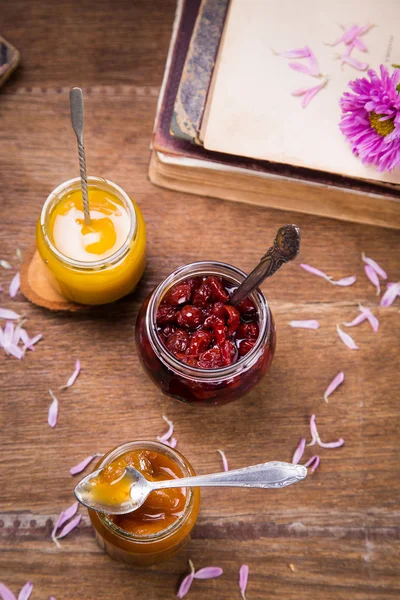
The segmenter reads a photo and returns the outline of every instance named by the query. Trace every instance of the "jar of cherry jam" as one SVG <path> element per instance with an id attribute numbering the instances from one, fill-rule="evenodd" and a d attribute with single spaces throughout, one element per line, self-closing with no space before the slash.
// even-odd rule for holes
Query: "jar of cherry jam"
<path id="1" fill-rule="evenodd" d="M 235 308 L 229 304 L 229 297 L 247 275 L 239 269 L 226 263 L 203 261 L 182 266 L 161 282 L 145 301 L 139 313 L 136 328 L 136 340 L 138 352 L 144 368 L 163 393 L 185 403 L 203 405 L 218 405 L 225 404 L 241 397 L 255 386 L 265 374 L 273 358 L 276 338 L 274 322 L 267 302 L 261 290 L 257 289 Z"/>

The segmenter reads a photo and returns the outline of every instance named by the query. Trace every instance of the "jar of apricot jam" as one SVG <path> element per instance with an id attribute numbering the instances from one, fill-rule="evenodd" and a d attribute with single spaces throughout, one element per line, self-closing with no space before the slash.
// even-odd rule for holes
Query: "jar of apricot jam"
<path id="1" fill-rule="evenodd" d="M 169 489 L 152 491 L 142 506 L 134 512 L 123 515 L 110 515 L 88 510 L 91 522 L 95 530 L 96 538 L 100 546 L 113 558 L 124 562 L 142 565 L 152 565 L 174 556 L 190 537 L 190 533 L 195 524 L 199 512 L 200 496 L 199 488 L 173 488 Z M 130 465 L 136 468 L 148 479 L 153 481 L 190 476 L 194 476 L 195 472 L 189 462 L 176 450 L 158 442 L 146 441 L 138 441 L 121 445 L 107 453 L 96 466 L 94 470 L 105 467 L 102 477 L 110 482 L 118 480 L 126 466 Z"/>
<path id="2" fill-rule="evenodd" d="M 145 301 L 139 313 L 136 326 L 136 340 L 138 352 L 144 368 L 163 393 L 185 403 L 204 405 L 221 405 L 241 397 L 255 386 L 265 374 L 273 358 L 276 338 L 273 319 L 267 302 L 261 290 L 257 289 L 235 308 L 229 304 L 229 297 L 247 275 L 234 266 L 220 262 L 196 262 L 179 268 L 160 283 Z"/>

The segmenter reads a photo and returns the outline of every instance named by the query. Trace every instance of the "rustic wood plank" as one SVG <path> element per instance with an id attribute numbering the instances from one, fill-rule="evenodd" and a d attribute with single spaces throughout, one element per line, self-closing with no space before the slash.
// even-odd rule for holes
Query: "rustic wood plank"
<path id="1" fill-rule="evenodd" d="M 76 53 L 70 65 L 67 58 L 76 46 L 78 29 L 71 16 L 77 5 L 85 19 L 79 62 L 82 85 L 86 85 L 86 147 L 89 173 L 104 175 L 126 189 L 140 203 L 149 229 L 148 267 L 136 294 L 110 306 L 96 308 L 86 314 L 51 314 L 26 302 L 20 295 L 13 301 L 3 292 L 0 304 L 26 314 L 28 332 L 44 334 L 44 340 L 22 362 L 0 355 L 1 400 L 0 405 L 0 480 L 2 495 L 0 514 L 0 578 L 16 592 L 29 577 L 34 582 L 36 598 L 132 598 L 172 599 L 190 557 L 198 567 L 216 563 L 225 569 L 223 579 L 198 583 L 191 591 L 191 598 L 239 598 L 236 573 L 243 562 L 250 564 L 249 598 L 326 599 L 380 600 L 399 597 L 399 489 L 398 438 L 399 306 L 373 310 L 381 321 L 380 333 L 374 334 L 366 323 L 351 331 L 361 349 L 351 353 L 336 336 L 335 324 L 354 318 L 358 301 L 375 308 L 378 298 L 364 275 L 360 255 L 363 250 L 385 266 L 391 280 L 399 279 L 399 232 L 197 197 L 154 188 L 147 180 L 148 149 L 173 12 L 173 3 L 113 2 L 102 1 L 94 19 L 90 2 L 61 3 L 58 12 L 48 3 L 0 3 L 5 35 L 23 51 L 27 64 L 1 93 L 0 130 L 3 180 L 1 190 L 1 256 L 15 263 L 15 248 L 27 249 L 34 237 L 35 223 L 46 195 L 62 181 L 78 174 L 75 141 L 70 127 L 67 89 L 77 68 Z M 141 302 L 156 284 L 180 264 L 213 257 L 249 270 L 264 252 L 278 227 L 286 222 L 297 222 L 303 234 L 300 261 L 311 263 L 338 277 L 355 274 L 359 277 L 355 287 L 339 289 L 302 271 L 295 263 L 287 266 L 264 287 L 277 323 L 278 343 L 274 364 L 264 381 L 243 400 L 216 410 L 192 410 L 163 397 L 141 371 L 134 344 L 134 324 Z M 200 517 L 189 546 L 173 561 L 148 569 L 133 569 L 112 561 L 98 549 L 87 519 L 57 550 L 49 538 L 53 520 L 72 500 L 73 480 L 67 470 L 88 454 L 134 438 L 153 438 L 164 429 L 162 413 L 174 420 L 179 447 L 201 474 L 221 467 L 216 448 L 225 449 L 231 468 L 271 459 L 289 460 L 301 436 L 308 434 L 308 421 L 314 411 L 323 439 L 345 438 L 345 446 L 336 451 L 321 450 L 321 467 L 301 485 L 276 492 L 204 490 Z M 69 377 L 78 356 L 82 363 L 82 373 L 72 389 L 60 393 L 60 419 L 55 431 L 47 427 L 48 388 L 57 389 Z M 108 16 L 115 34 L 110 40 L 116 60 L 114 75 L 103 69 L 96 25 Z M 338 370 L 345 370 L 346 381 L 326 405 L 321 397 L 325 388 Z M 296 318 L 318 318 L 322 325 L 318 331 L 291 330 L 286 322 Z M 0 282 L 5 288 L 13 274 L 1 270 Z M 57 58 L 40 60 L 56 44 Z M 134 55 L 135 70 L 127 59 Z"/>

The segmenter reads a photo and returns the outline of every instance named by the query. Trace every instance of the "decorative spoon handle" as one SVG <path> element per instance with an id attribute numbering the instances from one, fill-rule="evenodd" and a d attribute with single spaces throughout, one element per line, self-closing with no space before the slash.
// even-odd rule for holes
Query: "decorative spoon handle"
<path id="1" fill-rule="evenodd" d="M 283 264 L 292 260 L 298 255 L 300 247 L 300 230 L 296 225 L 288 224 L 279 229 L 273 244 L 262 258 L 260 262 L 242 283 L 233 294 L 230 300 L 230 304 L 235 305 L 239 304 L 244 299 L 267 278 L 272 276 Z"/>
<path id="2" fill-rule="evenodd" d="M 83 141 L 84 113 L 83 93 L 81 88 L 75 87 L 70 90 L 70 102 L 72 126 L 77 138 L 78 145 L 79 163 L 84 214 L 85 224 L 90 225 L 90 212 L 88 196 L 87 177 L 86 171 L 85 152 Z"/>
<path id="3" fill-rule="evenodd" d="M 306 477 L 307 473 L 307 469 L 303 466 L 277 461 L 273 461 L 241 469 L 201 476 L 189 477 L 178 479 L 151 482 L 152 490 L 179 487 L 213 487 L 218 486 L 261 488 L 281 488 L 300 481 Z"/>

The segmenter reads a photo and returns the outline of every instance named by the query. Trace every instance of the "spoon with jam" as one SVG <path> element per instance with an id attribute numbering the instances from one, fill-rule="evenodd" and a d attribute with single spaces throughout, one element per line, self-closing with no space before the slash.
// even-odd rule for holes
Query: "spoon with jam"
<path id="1" fill-rule="evenodd" d="M 265 463 L 240 469 L 204 475 L 155 481 L 149 481 L 139 470 L 129 465 L 121 472 L 117 471 L 114 479 L 110 474 L 110 470 L 104 467 L 95 471 L 81 480 L 76 487 L 74 492 L 77 500 L 90 509 L 109 514 L 126 514 L 137 510 L 146 500 L 150 493 L 158 490 L 174 488 L 219 486 L 249 488 L 282 488 L 300 481 L 306 477 L 308 471 L 304 466 L 275 461 Z"/>

